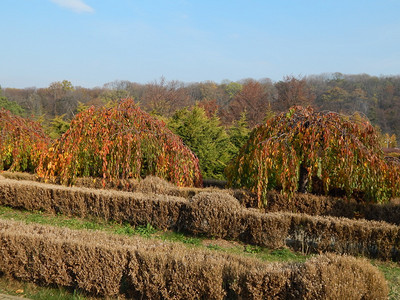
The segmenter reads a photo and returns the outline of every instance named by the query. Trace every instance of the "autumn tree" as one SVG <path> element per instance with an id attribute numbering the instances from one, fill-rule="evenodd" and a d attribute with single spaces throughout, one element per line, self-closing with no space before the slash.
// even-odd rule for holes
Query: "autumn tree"
<path id="1" fill-rule="evenodd" d="M 139 101 L 141 106 L 147 111 L 151 113 L 156 115 L 160 115 L 169 117 L 173 114 L 175 110 L 185 107 L 190 105 L 190 99 L 182 83 L 177 81 L 173 81 L 167 82 L 163 77 L 158 81 L 147 84 Z"/>
<path id="2" fill-rule="evenodd" d="M 321 109 L 334 111 L 339 112 L 345 112 L 345 106 L 350 96 L 348 92 L 345 90 L 339 87 L 336 86 L 329 89 L 322 93 L 322 94 L 319 98 L 317 104 Z"/>
<path id="3" fill-rule="evenodd" d="M 228 95 L 230 99 L 234 99 L 237 94 L 241 91 L 243 87 L 241 83 L 237 82 L 228 82 L 225 87 L 225 91 Z"/>
<path id="4" fill-rule="evenodd" d="M 278 94 L 278 98 L 275 104 L 277 110 L 282 111 L 286 110 L 295 105 L 300 105 L 305 106 L 314 104 L 315 96 L 314 94 L 307 84 L 306 78 L 297 78 L 293 76 L 285 76 L 282 81 L 277 82 L 275 85 Z"/>
<path id="5" fill-rule="evenodd" d="M 386 148 L 396 148 L 397 146 L 397 138 L 395 134 L 390 135 L 389 133 L 385 133 L 383 136 L 383 139 L 381 141 L 381 145 Z"/>
<path id="6" fill-rule="evenodd" d="M 64 81 L 59 81 L 51 83 L 45 91 L 48 98 L 49 103 L 52 108 L 51 112 L 54 117 L 61 114 L 64 112 L 72 113 L 77 103 L 70 103 L 72 102 L 70 98 L 70 92 L 74 90 L 71 82 L 67 80 L 62 80 Z"/>
<path id="7" fill-rule="evenodd" d="M 227 108 L 224 113 L 224 118 L 229 122 L 231 122 L 239 119 L 244 112 L 246 116 L 248 122 L 251 127 L 257 124 L 262 122 L 264 118 L 270 102 L 269 98 L 260 82 L 253 80 L 248 80 L 242 84 L 242 88 L 237 92 Z"/>
<path id="8" fill-rule="evenodd" d="M 103 100 L 102 95 L 104 93 L 104 89 L 103 89 L 99 87 L 91 88 L 92 89 L 76 86 L 75 86 L 73 91 L 70 92 L 70 98 L 72 102 L 73 111 L 72 116 L 70 113 L 69 115 L 67 111 L 63 111 L 60 113 L 68 115 L 72 117 L 75 115 L 77 106 L 81 103 L 88 106 L 89 107 L 93 105 L 93 106 L 98 107 L 104 105 L 105 101 Z"/>
<path id="9" fill-rule="evenodd" d="M 203 108 L 208 118 L 212 118 L 212 117 L 216 116 L 219 110 L 219 105 L 218 105 L 216 100 L 210 100 L 204 99 L 196 104 L 198 105 L 196 106 Z"/>
<path id="10" fill-rule="evenodd" d="M 118 80 L 104 84 L 103 88 L 106 90 L 102 93 L 101 97 L 103 104 L 113 101 L 127 98 L 132 96 L 129 90 L 130 85 L 130 81 L 124 81 Z"/>
<path id="11" fill-rule="evenodd" d="M 377 136 L 373 127 L 369 122 L 359 118 L 345 117 L 333 112 L 317 112 L 310 108 L 295 106 L 288 111 L 281 113 L 253 130 L 248 141 L 241 150 L 239 155 L 229 166 L 227 172 L 230 185 L 238 187 L 246 187 L 257 193 L 261 207 L 267 190 L 277 189 L 289 195 L 297 191 L 328 194 L 332 191 L 342 191 L 345 195 L 359 197 L 363 200 L 382 202 L 400 194 L 399 166 L 389 164 L 385 162 L 382 150 Z"/>
<path id="12" fill-rule="evenodd" d="M 0 170 L 21 171 L 33 172 L 38 165 L 42 154 L 46 151 L 49 143 L 49 139 L 42 129 L 39 123 L 14 115 L 9 111 L 0 108 Z"/>
<path id="13" fill-rule="evenodd" d="M 78 177 L 93 177 L 102 178 L 104 184 L 108 181 L 112 181 L 131 178 L 136 179 L 150 175 L 154 175 L 170 181 L 180 186 L 200 186 L 202 182 L 198 160 L 188 147 L 183 144 L 181 139 L 167 128 L 165 123 L 154 118 L 139 108 L 132 99 L 128 98 L 115 103 L 110 107 L 90 108 L 76 115 L 72 121 L 69 128 L 49 149 L 38 168 L 37 172 L 40 177 L 53 180 L 58 180 L 63 183 L 70 184 Z"/>

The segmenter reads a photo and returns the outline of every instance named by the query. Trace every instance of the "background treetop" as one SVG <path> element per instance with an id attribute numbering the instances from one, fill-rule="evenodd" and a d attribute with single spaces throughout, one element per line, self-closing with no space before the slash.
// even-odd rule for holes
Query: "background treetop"
<path id="1" fill-rule="evenodd" d="M 223 125 L 229 125 L 240 118 L 245 111 L 248 124 L 252 127 L 263 122 L 268 111 L 277 112 L 285 111 L 293 105 L 310 105 L 319 110 L 328 110 L 350 115 L 357 110 L 367 116 L 373 125 L 378 125 L 384 133 L 400 135 L 400 76 L 384 76 L 378 77 L 365 74 L 349 75 L 338 73 L 325 73 L 325 74 L 305 76 L 285 76 L 281 81 L 246 79 L 235 82 L 227 80 L 220 83 L 210 81 L 187 83 L 176 81 L 168 81 L 164 78 L 145 84 L 136 83 L 125 80 L 120 80 L 108 83 L 101 87 L 91 88 L 77 87 L 67 80 L 52 83 L 48 88 L 29 88 L 23 89 L 3 88 L 3 96 L 6 100 L 19 105 L 28 116 L 43 116 L 50 120 L 57 116 L 64 115 L 66 120 L 71 120 L 77 111 L 78 104 L 101 106 L 112 100 L 129 97 L 133 97 L 145 111 L 166 117 L 170 117 L 177 110 L 193 106 L 197 103 L 214 103 L 218 108 L 217 113 Z"/>

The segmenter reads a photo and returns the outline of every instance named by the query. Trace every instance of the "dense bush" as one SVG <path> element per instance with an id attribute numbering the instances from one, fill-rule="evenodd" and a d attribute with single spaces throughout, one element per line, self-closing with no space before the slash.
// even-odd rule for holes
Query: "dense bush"
<path id="1" fill-rule="evenodd" d="M 4 170 L 17 171 L 24 171 L 33 172 L 37 166 L 39 162 L 41 154 L 46 150 L 49 140 L 38 123 L 15 115 L 4 109 L 0 109 L 0 171 Z"/>
<path id="2" fill-rule="evenodd" d="M 247 187 L 258 194 L 259 205 L 261 205 L 267 190 L 276 189 L 290 195 L 297 191 L 328 194 L 332 192 L 353 196 L 367 200 L 382 202 L 400 194 L 400 181 L 398 177 L 399 168 L 394 164 L 386 163 L 375 130 L 369 122 L 361 118 L 345 117 L 333 112 L 317 112 L 312 109 L 297 106 L 292 108 L 286 113 L 282 113 L 255 128 L 238 156 L 227 168 L 228 180 L 232 186 Z"/>
<path id="3" fill-rule="evenodd" d="M 138 107 L 132 99 L 124 99 L 109 108 L 104 107 L 97 109 L 92 107 L 80 113 L 72 120 L 69 130 L 58 139 L 49 150 L 38 169 L 39 176 L 52 179 L 57 178 L 64 183 L 71 183 L 78 177 L 103 177 L 103 183 L 117 179 L 139 178 L 148 175 L 155 175 L 168 180 L 180 186 L 198 186 L 202 184 L 201 176 L 197 157 L 182 143 L 181 139 L 170 131 L 163 122 L 153 118 Z"/>
<path id="4" fill-rule="evenodd" d="M 7 97 L 2 96 L 1 87 L 0 89 L 0 108 L 2 108 L 11 112 L 12 114 L 21 116 L 22 115 L 24 114 L 24 109 L 17 103 L 13 101 L 9 101 L 7 98 Z"/>
<path id="5" fill-rule="evenodd" d="M 224 179 L 224 169 L 233 156 L 233 154 L 238 152 L 238 148 L 232 143 L 228 134 L 216 116 L 208 117 L 204 109 L 198 106 L 194 106 L 191 110 L 185 109 L 175 112 L 168 124 L 172 131 L 181 137 L 183 141 L 199 158 L 200 166 L 204 178 Z M 237 136 L 241 133 L 240 128 L 234 132 Z"/>

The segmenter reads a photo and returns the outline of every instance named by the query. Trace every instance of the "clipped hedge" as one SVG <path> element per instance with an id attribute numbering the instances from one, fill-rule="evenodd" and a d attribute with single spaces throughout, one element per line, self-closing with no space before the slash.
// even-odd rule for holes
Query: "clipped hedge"
<path id="1" fill-rule="evenodd" d="M 380 204 L 359 202 L 354 199 L 301 193 L 295 193 L 291 199 L 279 192 L 273 190 L 266 193 L 267 205 L 262 209 L 257 209 L 266 213 L 283 211 L 295 213 L 302 213 L 315 216 L 326 216 L 343 217 L 353 219 L 362 219 L 387 222 L 391 224 L 400 225 L 400 200 L 398 197 L 389 203 Z M 184 187 L 178 187 L 160 178 L 153 176 L 148 176 L 140 181 L 134 180 L 120 180 L 113 182 L 107 182 L 106 189 L 110 189 L 149 194 L 153 194 L 175 196 L 190 199 L 194 196 L 202 192 L 222 192 L 227 193 L 235 197 L 243 207 L 250 208 L 257 208 L 258 204 L 257 195 L 247 190 L 239 189 L 232 190 L 228 189 L 223 190 L 213 187 L 204 188 Z M 96 180 L 92 178 L 78 178 L 74 186 L 99 189 L 104 189 L 101 180 Z M 31 174 L 15 172 L 2 172 L 1 174 L 8 179 L 36 181 L 40 179 Z"/>
<path id="2" fill-rule="evenodd" d="M 45 285 L 54 284 L 83 290 L 95 295 L 116 297 L 121 294 L 128 298 L 139 299 L 321 299 L 386 299 L 388 294 L 388 286 L 382 274 L 366 260 L 343 256 L 329 255 L 317 256 L 304 263 L 265 263 L 257 260 L 205 250 L 188 249 L 181 245 L 152 240 L 146 240 L 138 237 L 128 238 L 104 233 L 72 230 L 40 225 L 27 225 L 20 222 L 0 220 L 0 271 L 13 277 Z"/>
<path id="3" fill-rule="evenodd" d="M 160 229 L 170 229 L 208 236 L 239 240 L 247 243 L 274 248 L 287 247 L 308 253 L 329 252 L 343 253 L 387 260 L 400 261 L 400 227 L 383 222 L 360 220 L 353 220 L 342 218 L 313 216 L 286 212 L 262 213 L 256 210 L 242 208 L 236 199 L 225 193 L 219 192 L 200 192 L 190 200 L 174 196 L 122 192 L 65 187 L 34 182 L 7 180 L 0 180 L 0 205 L 44 211 L 51 213 L 83 217 L 93 217 L 120 222 L 128 222 L 134 226 L 150 224 Z"/>
<path id="4" fill-rule="evenodd" d="M 184 229 L 192 233 L 228 239 L 240 240 L 247 243 L 274 248 L 278 248 L 287 246 L 295 250 L 307 253 L 333 252 L 343 254 L 362 255 L 367 257 L 398 261 L 400 260 L 400 227 L 383 222 L 360 220 L 353 220 L 344 218 L 313 216 L 286 212 L 262 213 L 253 209 L 237 209 L 227 208 L 227 202 L 226 197 L 231 197 L 233 202 L 238 200 L 230 196 L 221 197 L 218 193 L 201 193 L 192 198 L 193 205 L 187 205 L 182 218 L 185 222 Z"/>
<path id="5" fill-rule="evenodd" d="M 0 180 L 0 205 L 4 205 L 16 208 L 21 208 L 38 211 L 43 211 L 54 214 L 61 214 L 69 216 L 88 217 L 93 217 L 111 221 L 124 222 L 128 222 L 133 225 L 145 225 L 149 223 L 160 229 L 174 229 L 179 221 L 180 214 L 187 201 L 183 198 L 163 195 L 145 195 L 141 193 L 133 193 L 61 186 L 28 181 L 7 180 Z"/>
<path id="6" fill-rule="evenodd" d="M 353 219 L 362 219 L 379 221 L 383 221 L 400 226 L 400 199 L 395 199 L 389 203 L 380 204 L 359 202 L 354 199 L 342 198 L 328 196 L 316 195 L 301 193 L 295 193 L 291 199 L 277 191 L 268 191 L 265 196 L 267 200 L 267 205 L 261 210 L 268 213 L 283 211 L 297 213 L 302 213 L 317 216 L 326 216 L 343 217 Z M 257 208 L 257 195 L 246 190 L 234 190 L 231 194 L 238 199 L 242 206 L 249 208 Z"/>

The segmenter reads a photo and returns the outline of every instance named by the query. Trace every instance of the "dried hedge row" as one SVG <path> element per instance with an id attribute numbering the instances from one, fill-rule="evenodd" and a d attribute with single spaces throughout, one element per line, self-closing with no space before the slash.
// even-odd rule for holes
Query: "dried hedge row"
<path id="1" fill-rule="evenodd" d="M 391 203 L 379 204 L 358 202 L 354 199 L 345 199 L 336 197 L 299 193 L 295 193 L 290 201 L 287 196 L 273 190 L 267 192 L 266 197 L 267 204 L 263 210 L 268 213 L 273 212 L 283 211 L 313 215 L 326 216 L 343 217 L 353 219 L 362 219 L 379 221 L 383 221 L 400 226 L 400 199 L 395 199 Z M 112 189 L 121 191 L 136 192 L 182 197 L 188 199 L 202 192 L 220 192 L 221 189 L 209 187 L 207 188 L 198 188 L 178 187 L 164 180 L 154 176 L 148 176 L 141 181 L 133 180 L 121 180 L 114 182 L 107 182 L 106 189 Z M 241 205 L 248 208 L 257 208 L 258 204 L 257 195 L 246 190 L 230 190 L 226 189 L 222 190 L 238 199 Z M 78 178 L 73 186 L 100 189 L 104 189 L 101 180 L 95 180 L 92 178 Z M 38 180 L 34 175 L 26 173 L 12 172 L 1 172 L 6 179 L 29 180 L 33 181 Z"/>
<path id="2" fill-rule="evenodd" d="M 61 214 L 69 216 L 88 217 L 92 217 L 120 222 L 128 222 L 133 225 L 143 225 L 150 223 L 154 226 L 160 229 L 170 229 L 175 227 L 179 220 L 179 216 L 187 201 L 182 198 L 163 195 L 145 195 L 141 193 L 133 193 L 70 187 L 27 181 L 0 180 L 0 205 L 5 205 L 16 208 L 22 208 L 30 210 L 43 211 L 55 214 Z"/>
<path id="3" fill-rule="evenodd" d="M 181 245 L 154 240 L 148 240 L 137 237 L 129 238 L 98 232 L 72 230 L 40 225 L 27 225 L 20 222 L 0 220 L 0 271 L 14 277 L 46 285 L 54 284 L 80 289 L 99 296 L 112 296 L 123 295 L 128 298 L 139 299 L 386 299 L 388 294 L 388 286 L 382 274 L 366 260 L 343 256 L 331 255 L 317 256 L 304 263 L 266 263 L 253 259 L 205 250 L 188 249 Z"/>
<path id="4" fill-rule="evenodd" d="M 250 209 L 233 209 L 226 198 L 230 197 L 232 202 L 238 200 L 228 195 L 222 196 L 216 193 L 200 193 L 193 198 L 183 214 L 184 228 L 192 233 L 206 235 L 228 239 L 236 239 L 244 242 L 271 248 L 277 248 L 287 246 L 298 251 L 309 253 L 332 252 L 344 254 L 359 255 L 387 260 L 400 261 L 400 227 L 383 222 L 360 220 L 352 220 L 344 218 L 314 216 L 285 212 L 263 213 Z"/>
<path id="5" fill-rule="evenodd" d="M 287 212 L 261 213 L 255 210 L 242 208 L 236 199 L 226 193 L 208 192 L 199 193 L 190 200 L 173 196 L 122 192 L 76 188 L 70 188 L 33 182 L 6 180 L 0 180 L 0 205 L 6 205 L 16 207 L 82 217 L 93 217 L 120 222 L 128 222 L 133 226 L 150 224 L 160 229 L 171 229 L 195 234 L 239 240 L 247 243 L 274 248 L 289 246 L 290 248 L 307 253 L 332 252 L 343 254 L 359 255 L 387 260 L 400 261 L 400 227 L 381 222 L 330 217 L 318 217 Z"/>
<path id="6" fill-rule="evenodd" d="M 299 193 L 295 193 L 291 199 L 279 192 L 273 190 L 266 193 L 266 205 L 264 209 L 265 212 L 271 212 L 286 211 L 296 213 L 302 213 L 312 215 L 342 217 L 353 219 L 363 219 L 379 221 L 383 221 L 400 226 L 400 210 L 399 199 L 395 199 L 396 205 L 394 202 L 382 204 L 357 202 L 355 199 L 343 199 L 345 198 Z M 204 191 L 209 192 L 216 192 L 222 190 L 210 187 L 203 189 L 197 188 L 177 187 L 157 177 L 149 176 L 138 182 L 128 182 L 124 185 L 121 181 L 118 185 L 110 186 L 110 188 L 116 188 L 129 191 L 183 197 L 189 199 L 195 195 Z M 249 208 L 258 208 L 258 204 L 257 195 L 246 190 L 223 190 L 228 193 L 237 198 L 242 206 Z M 76 184 L 82 187 L 102 188 L 100 181 L 93 183 L 93 179 L 86 178 L 78 180 Z"/>
<path id="7" fill-rule="evenodd" d="M 363 218 L 368 220 L 383 221 L 393 224 L 400 225 L 400 210 L 399 199 L 396 199 L 392 202 L 383 204 L 367 203 L 358 202 L 354 199 L 348 199 L 326 196 L 318 196 L 310 194 L 299 193 L 295 193 L 291 199 L 277 191 L 268 191 L 266 194 L 266 205 L 263 211 L 267 212 L 288 211 L 298 213 L 303 213 L 313 215 L 344 217 L 354 219 L 358 219 Z M 242 190 L 233 190 L 233 196 L 238 199 L 243 206 L 248 207 L 257 207 L 257 194 Z"/>

